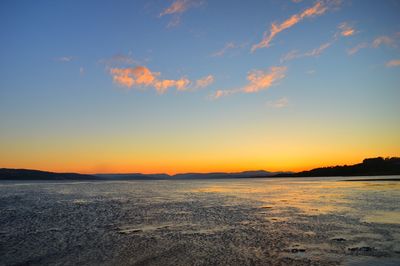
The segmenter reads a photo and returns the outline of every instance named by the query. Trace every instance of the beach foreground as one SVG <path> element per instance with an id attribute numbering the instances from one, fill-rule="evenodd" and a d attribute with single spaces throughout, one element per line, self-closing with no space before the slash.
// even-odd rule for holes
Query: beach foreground
<path id="1" fill-rule="evenodd" d="M 363 265 L 367 264 L 400 265 L 400 181 L 371 181 L 365 180 L 356 182 L 340 181 L 344 178 L 278 178 L 278 179 L 150 181 L 37 182 L 0 182 L 0 265 L 46 265 L 50 264 L 75 265 L 324 265 Z"/>

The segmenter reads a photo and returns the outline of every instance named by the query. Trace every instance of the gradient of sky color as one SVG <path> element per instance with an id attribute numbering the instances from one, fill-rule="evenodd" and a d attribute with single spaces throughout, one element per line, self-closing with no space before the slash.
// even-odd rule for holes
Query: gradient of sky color
<path id="1" fill-rule="evenodd" d="M 123 172 L 166 173 L 256 170 L 301 170 L 319 166 L 356 163 L 367 157 L 400 155 L 400 1 L 336 1 L 264 1 L 197 1 L 193 0 L 157 1 L 21 1 L 2 0 L 0 7 L 0 167 L 25 168 L 92 173 L 101 172 Z"/>

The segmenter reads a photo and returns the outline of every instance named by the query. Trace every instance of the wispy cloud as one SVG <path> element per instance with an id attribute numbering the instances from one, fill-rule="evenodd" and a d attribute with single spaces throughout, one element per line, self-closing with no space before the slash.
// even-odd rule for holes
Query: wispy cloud
<path id="1" fill-rule="evenodd" d="M 356 34 L 356 31 L 354 27 L 350 25 L 346 22 L 342 22 L 338 27 L 340 30 L 340 34 L 345 37 L 348 37 L 353 35 Z"/>
<path id="2" fill-rule="evenodd" d="M 268 88 L 275 82 L 285 77 L 285 73 L 287 69 L 286 67 L 282 66 L 274 66 L 270 68 L 268 72 L 261 70 L 254 70 L 250 72 L 249 73 L 247 77 L 248 81 L 249 79 L 249 84 L 242 88 L 242 91 L 248 93 L 252 93 L 267 89 Z"/>
<path id="3" fill-rule="evenodd" d="M 269 68 L 269 71 L 259 70 L 253 70 L 248 73 L 247 78 L 249 82 L 243 87 L 237 89 L 227 90 L 218 90 L 209 96 L 212 99 L 217 99 L 221 97 L 226 96 L 237 93 L 255 93 L 267 89 L 273 85 L 279 80 L 284 78 L 288 67 L 282 66 L 274 66 Z"/>
<path id="4" fill-rule="evenodd" d="M 168 23 L 167 27 L 172 27 L 176 26 L 180 24 L 181 16 L 181 15 L 189 9 L 193 7 L 201 6 L 202 2 L 201 1 L 189 0 L 174 0 L 171 5 L 164 9 L 159 15 L 159 17 L 162 17 L 167 15 L 171 15 L 172 17 L 171 21 Z"/>
<path id="5" fill-rule="evenodd" d="M 333 41 L 325 43 L 314 49 L 304 53 L 300 53 L 296 50 L 293 50 L 289 52 L 280 59 L 281 63 L 287 61 L 289 61 L 295 59 L 306 57 L 317 57 L 321 55 L 324 50 L 328 48 L 332 45 Z"/>
<path id="6" fill-rule="evenodd" d="M 400 59 L 396 59 L 388 61 L 385 65 L 388 67 L 399 67 L 400 65 Z"/>
<path id="7" fill-rule="evenodd" d="M 73 56 L 61 56 L 63 57 L 58 57 L 54 59 L 55 61 L 64 62 L 70 62 L 76 58 Z"/>
<path id="8" fill-rule="evenodd" d="M 145 66 L 135 66 L 137 67 L 117 68 L 111 68 L 109 71 L 113 78 L 114 82 L 121 86 L 129 88 L 129 89 L 134 87 L 139 88 L 144 88 L 149 87 L 154 88 L 157 92 L 161 94 L 166 92 L 170 88 L 174 87 L 176 90 L 181 91 L 189 90 L 191 88 L 192 82 L 184 76 L 179 79 L 161 79 L 159 78 L 161 74 L 158 72 L 153 72 Z M 194 87 L 199 88 L 207 86 L 211 84 L 214 80 L 213 76 L 211 75 L 196 81 Z"/>
<path id="9" fill-rule="evenodd" d="M 321 55 L 322 52 L 326 49 L 332 45 L 332 42 L 329 42 L 325 43 L 314 49 L 310 51 L 305 53 L 305 56 L 317 56 Z"/>
<path id="10" fill-rule="evenodd" d="M 238 44 L 233 42 L 227 42 L 224 47 L 221 49 L 211 54 L 212 57 L 221 57 L 223 56 L 231 50 L 236 49 L 240 49 L 245 47 L 249 44 L 247 43 Z"/>
<path id="11" fill-rule="evenodd" d="M 79 69 L 79 71 L 80 75 L 84 75 L 85 71 L 84 67 L 81 66 Z"/>
<path id="12" fill-rule="evenodd" d="M 283 97 L 275 101 L 269 101 L 265 104 L 269 107 L 274 108 L 283 108 L 288 106 L 289 102 L 289 100 L 285 97 Z"/>
<path id="13" fill-rule="evenodd" d="M 356 53 L 361 49 L 368 48 L 378 48 L 382 46 L 385 46 L 393 48 L 397 48 L 400 35 L 399 33 L 394 33 L 396 34 L 390 35 L 392 36 L 386 35 L 379 36 L 374 39 L 373 39 L 371 43 L 364 42 L 357 45 L 352 48 L 348 49 L 347 52 L 350 56 Z"/>
<path id="14" fill-rule="evenodd" d="M 186 0 L 175 0 L 170 6 L 163 10 L 164 11 L 160 13 L 160 17 L 166 15 L 177 14 L 182 13 L 188 9 L 190 1 Z"/>
<path id="15" fill-rule="evenodd" d="M 333 36 L 331 40 L 322 44 L 318 47 L 306 52 L 302 53 L 298 52 L 297 50 L 293 50 L 281 57 L 280 61 L 283 62 L 305 57 L 317 57 L 321 55 L 325 50 L 333 45 L 339 38 L 340 37 L 348 37 L 354 35 L 356 31 L 353 27 L 349 26 L 350 25 L 346 22 L 342 22 L 344 23 L 339 24 L 338 29 L 339 27 L 339 32 L 336 32 Z"/>
<path id="16" fill-rule="evenodd" d="M 258 49 L 263 48 L 269 47 L 271 42 L 275 37 L 279 33 L 295 25 L 301 21 L 306 18 L 311 17 L 319 16 L 323 14 L 327 11 L 328 7 L 323 1 L 318 1 L 311 7 L 306 9 L 300 13 L 292 16 L 281 23 L 275 23 L 277 22 L 272 23 L 269 31 L 264 32 L 263 39 L 258 43 L 252 46 L 251 51 L 253 52 Z"/>
<path id="17" fill-rule="evenodd" d="M 350 55 L 352 55 L 356 53 L 361 49 L 363 49 L 369 47 L 368 43 L 364 42 L 362 43 L 361 43 L 352 48 L 348 49 L 347 52 Z"/>
<path id="18" fill-rule="evenodd" d="M 214 81 L 214 77 L 211 75 L 209 75 L 205 77 L 197 80 L 195 86 L 196 89 L 201 88 L 207 87 L 207 86 L 211 85 Z"/>
<path id="19" fill-rule="evenodd" d="M 215 57 L 219 57 L 224 55 L 229 49 L 233 49 L 237 47 L 234 42 L 228 42 L 230 43 L 226 43 L 224 47 L 220 50 L 213 53 L 211 56 Z"/>
<path id="20" fill-rule="evenodd" d="M 375 38 L 372 43 L 371 45 L 373 48 L 377 48 L 381 46 L 381 45 L 385 45 L 391 47 L 396 47 L 396 45 L 395 41 L 392 37 L 388 36 L 380 36 L 376 38 Z"/>
<path id="21" fill-rule="evenodd" d="M 312 75 L 316 73 L 316 70 L 312 69 L 308 70 L 307 69 L 306 74 Z"/>
<path id="22" fill-rule="evenodd" d="M 99 60 L 99 63 L 104 64 L 109 67 L 125 65 L 125 66 L 130 65 L 136 65 L 140 64 L 140 62 L 132 57 L 130 54 L 126 55 L 122 54 L 116 54 L 110 58 L 104 59 Z"/>

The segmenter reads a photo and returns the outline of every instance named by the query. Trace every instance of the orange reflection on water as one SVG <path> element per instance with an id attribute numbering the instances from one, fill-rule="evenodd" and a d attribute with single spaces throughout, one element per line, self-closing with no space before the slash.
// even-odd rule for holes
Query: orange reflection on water
<path id="1" fill-rule="evenodd" d="M 356 204 L 361 204 L 366 193 L 378 193 L 383 190 L 386 193 L 394 193 L 393 198 L 400 195 L 400 182 L 373 182 L 361 181 L 355 182 L 343 181 L 338 178 L 328 178 L 324 179 L 318 178 L 302 178 L 297 180 L 290 178 L 280 178 L 278 179 L 256 179 L 241 181 L 243 180 L 227 180 L 216 182 L 204 183 L 204 185 L 194 190 L 195 192 L 212 193 L 219 193 L 229 195 L 248 200 L 254 200 L 262 207 L 267 208 L 274 212 L 281 212 L 288 209 L 295 208 L 297 212 L 303 213 L 307 215 L 321 214 L 325 214 L 333 212 L 340 213 L 344 212 L 348 213 L 355 214 L 359 211 Z M 396 214 L 390 213 L 388 219 L 391 221 L 395 220 L 392 216 Z M 380 217 L 381 214 L 369 216 L 368 219 L 373 220 L 373 217 Z"/>

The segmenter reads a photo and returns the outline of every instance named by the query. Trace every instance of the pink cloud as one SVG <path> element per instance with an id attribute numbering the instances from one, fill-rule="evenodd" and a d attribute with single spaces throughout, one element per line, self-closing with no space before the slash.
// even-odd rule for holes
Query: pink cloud
<path id="1" fill-rule="evenodd" d="M 246 93 L 252 93 L 267 89 L 268 88 L 275 82 L 285 77 L 285 73 L 287 69 L 286 67 L 278 67 L 274 66 L 269 69 L 269 72 L 264 71 L 260 70 L 256 70 L 250 71 L 247 77 L 248 81 L 249 79 L 249 84 L 242 88 L 242 91 Z"/>
<path id="2" fill-rule="evenodd" d="M 338 28 L 340 29 L 340 34 L 344 37 L 348 37 L 354 35 L 356 32 L 356 30 L 346 22 L 344 22 L 340 24 Z"/>
<path id="3" fill-rule="evenodd" d="M 273 85 L 279 80 L 284 79 L 287 68 L 283 66 L 274 66 L 269 68 L 269 71 L 257 70 L 253 70 L 248 73 L 247 78 L 249 82 L 243 87 L 237 89 L 227 90 L 218 90 L 210 96 L 211 99 L 215 99 L 237 93 L 255 93 L 267 89 Z"/>
<path id="4" fill-rule="evenodd" d="M 214 82 L 214 77 L 211 75 L 209 75 L 205 77 L 197 80 L 195 86 L 195 88 L 202 88 L 206 87 L 210 85 Z"/>
<path id="5" fill-rule="evenodd" d="M 400 59 L 396 59 L 388 61 L 385 65 L 388 67 L 399 67 L 400 65 Z"/>
<path id="6" fill-rule="evenodd" d="M 171 5 L 164 9 L 159 15 L 159 17 L 162 17 L 166 15 L 171 15 L 173 16 L 172 20 L 168 23 L 167 27 L 172 27 L 176 26 L 180 24 L 181 16 L 181 15 L 189 9 L 193 7 L 199 6 L 203 3 L 201 1 L 189 0 L 174 0 Z"/>
<path id="7" fill-rule="evenodd" d="M 154 88 L 157 92 L 161 94 L 166 92 L 170 88 L 175 88 L 179 91 L 184 91 L 193 88 L 191 81 L 185 77 L 181 77 L 180 79 L 159 79 L 160 73 L 158 72 L 153 72 L 145 66 L 136 66 L 138 67 L 116 68 L 111 68 L 110 73 L 112 76 L 114 82 L 121 86 L 129 88 L 138 87 L 150 87 Z M 196 81 L 195 88 L 205 87 L 211 84 L 214 80 L 213 75 L 209 75 L 205 77 Z"/>
<path id="8" fill-rule="evenodd" d="M 319 16 L 325 13 L 328 8 L 322 1 L 318 1 L 311 7 L 298 14 L 293 15 L 289 18 L 279 24 L 274 22 L 271 25 L 269 32 L 264 32 L 263 39 L 259 43 L 252 46 L 251 51 L 253 52 L 258 49 L 263 48 L 269 47 L 271 42 L 275 37 L 279 33 L 295 25 L 304 19 L 308 17 L 312 17 Z"/>
<path id="9" fill-rule="evenodd" d="M 160 17 L 166 15 L 177 14 L 185 12 L 189 7 L 190 1 L 188 0 L 175 0 L 170 6 L 165 9 L 160 13 Z"/>

